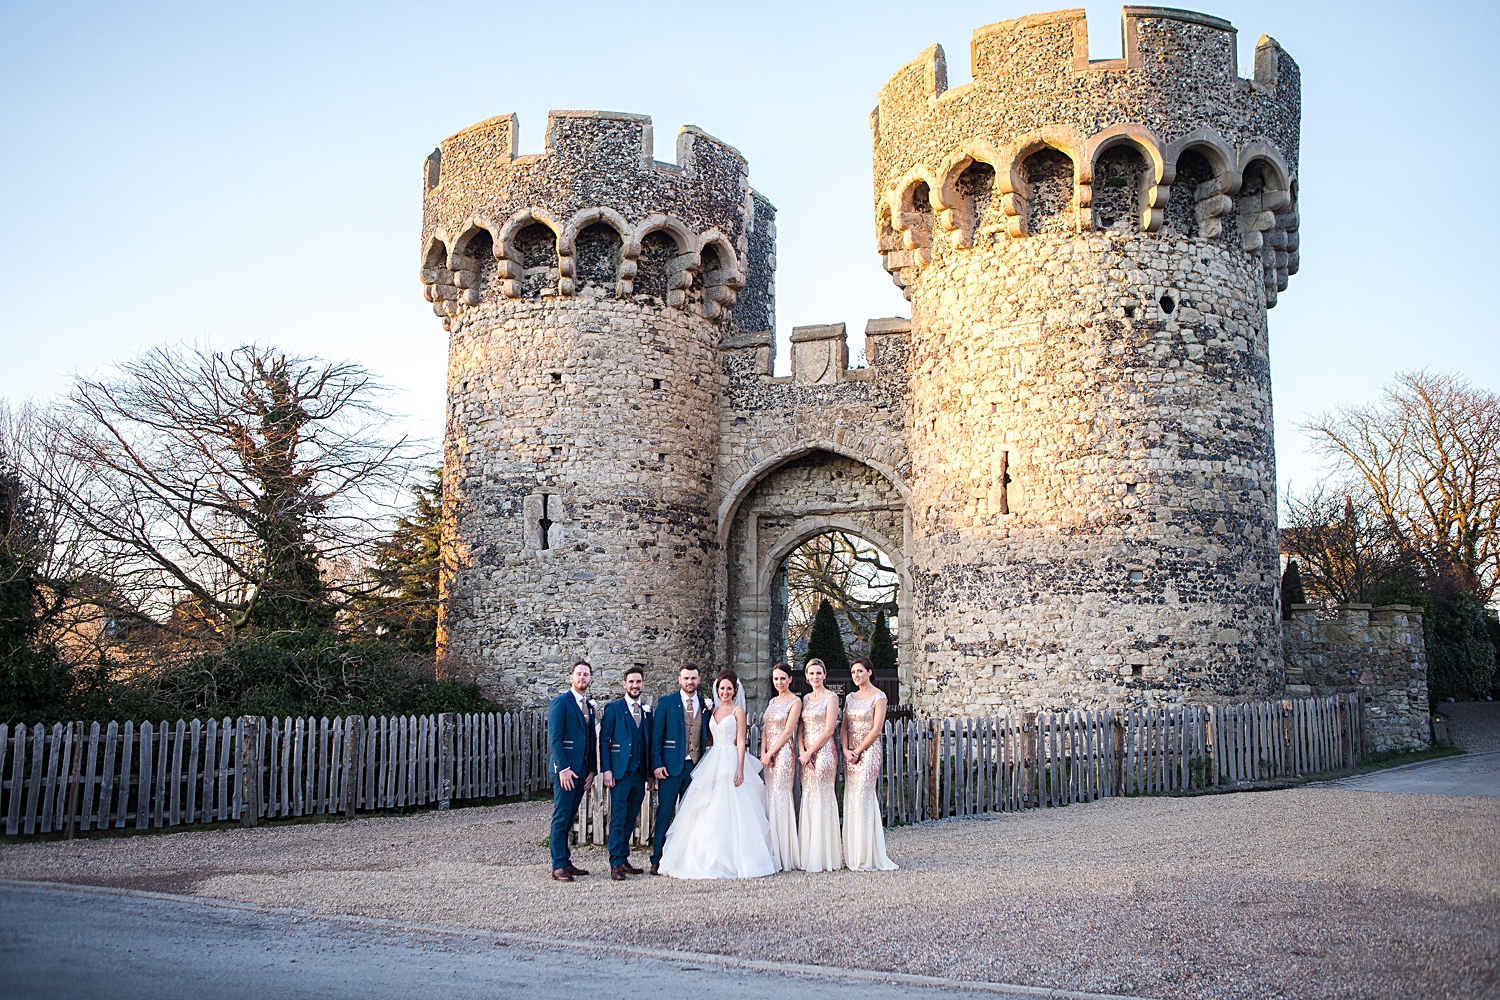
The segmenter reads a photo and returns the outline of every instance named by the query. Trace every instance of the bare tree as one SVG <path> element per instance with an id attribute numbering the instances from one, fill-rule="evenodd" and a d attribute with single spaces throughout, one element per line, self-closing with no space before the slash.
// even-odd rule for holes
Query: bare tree
<path id="1" fill-rule="evenodd" d="M 1409 568 L 1411 559 L 1392 534 L 1384 517 L 1365 493 L 1339 493 L 1320 486 L 1301 496 L 1289 493 L 1284 498 L 1285 518 L 1280 532 L 1282 549 L 1298 561 L 1302 582 L 1308 596 L 1316 602 L 1331 604 L 1372 602 L 1380 588 Z"/>
<path id="2" fill-rule="evenodd" d="M 882 551 L 862 538 L 844 531 L 831 531 L 815 537 L 797 548 L 787 559 L 789 638 L 793 644 L 810 630 L 821 600 L 826 599 L 856 637 L 868 645 L 878 613 L 884 609 L 893 619 L 899 587 L 899 576 Z"/>
<path id="3" fill-rule="evenodd" d="M 244 346 L 224 353 L 184 347 L 154 349 L 121 366 L 114 378 L 77 380 L 66 407 L 54 411 L 46 434 L 66 470 L 47 481 L 59 509 L 72 524 L 82 526 L 94 560 L 110 568 L 106 580 L 113 612 L 228 640 L 245 627 L 296 628 L 330 622 L 340 596 L 367 584 L 327 579 L 322 567 L 347 562 L 375 538 L 374 521 L 389 510 L 408 471 L 411 448 L 381 436 L 388 417 L 374 405 L 384 390 L 362 366 L 289 356 L 269 347 Z"/>
<path id="4" fill-rule="evenodd" d="M 4 549 L 2 578 L 24 571 L 31 579 L 38 638 L 45 644 L 55 646 L 71 661 L 100 660 L 112 619 L 133 613 L 120 601 L 124 593 L 113 583 L 117 568 L 93 543 L 89 524 L 71 515 L 65 497 L 86 487 L 92 471 L 69 458 L 48 410 L 28 401 L 13 408 L 0 399 L 0 463 L 11 482 L 8 492 L 25 503 L 25 517 L 13 519 L 0 544 Z"/>
<path id="5" fill-rule="evenodd" d="M 1400 546 L 1424 562 L 1424 572 L 1433 578 L 1456 572 L 1465 578 L 1466 586 L 1488 602 L 1500 583 L 1500 396 L 1475 387 L 1460 377 L 1420 371 L 1399 375 L 1376 404 L 1338 409 L 1302 425 L 1346 482 L 1349 494 L 1365 494 Z"/>

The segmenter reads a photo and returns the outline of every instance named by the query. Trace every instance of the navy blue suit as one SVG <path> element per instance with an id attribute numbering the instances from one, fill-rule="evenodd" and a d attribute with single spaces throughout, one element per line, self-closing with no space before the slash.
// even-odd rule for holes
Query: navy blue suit
<path id="1" fill-rule="evenodd" d="M 654 715 L 651 733 L 651 750 L 652 768 L 666 768 L 669 777 L 658 780 L 658 799 L 651 860 L 655 864 L 660 862 L 668 829 L 672 823 L 678 803 L 690 784 L 694 763 L 687 759 L 687 726 L 681 691 L 659 699 Z M 710 710 L 707 702 L 701 694 L 695 693 L 700 727 L 700 755 L 708 749 L 709 720 Z"/>
<path id="2" fill-rule="evenodd" d="M 645 792 L 645 782 L 652 769 L 650 752 L 651 714 L 641 707 L 641 724 L 636 723 L 626 699 L 622 697 L 607 704 L 601 716 L 600 732 L 601 771 L 610 771 L 615 783 L 611 791 L 611 810 L 608 839 L 611 867 L 627 864 L 629 858 L 631 833 L 637 823 Z"/>
<path id="3" fill-rule="evenodd" d="M 571 689 L 553 699 L 548 710 L 548 732 L 551 755 L 551 769 L 554 792 L 554 807 L 549 843 L 554 871 L 570 864 L 569 839 L 579 806 L 586 791 L 584 780 L 598 771 L 594 713 L 591 705 L 585 714 L 580 708 Z M 563 769 L 571 769 L 574 775 L 573 790 L 564 789 L 558 776 Z"/>

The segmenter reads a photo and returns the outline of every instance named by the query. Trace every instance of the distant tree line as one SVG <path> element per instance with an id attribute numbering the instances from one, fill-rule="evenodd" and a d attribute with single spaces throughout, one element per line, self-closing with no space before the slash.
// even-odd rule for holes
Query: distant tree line
<path id="1" fill-rule="evenodd" d="M 47 405 L 0 406 L 0 719 L 13 722 L 199 715 L 376 713 L 475 709 L 488 705 L 474 684 L 436 678 L 434 664 L 442 486 L 437 471 L 415 481 L 424 455 L 407 440 L 389 435 L 383 387 L 361 366 L 293 356 L 269 347 L 251 345 L 224 352 L 178 346 L 147 351 L 103 378 L 78 378 L 67 397 Z"/>
<path id="2" fill-rule="evenodd" d="M 1492 698 L 1496 693 L 1496 651 L 1500 644 L 1500 628 L 1493 606 L 1500 581 L 1500 396 L 1475 387 L 1459 377 L 1417 372 L 1399 375 L 1376 403 L 1336 410 L 1304 425 L 1332 466 L 1333 477 L 1302 494 L 1288 493 L 1283 499 L 1282 547 L 1290 557 L 1282 582 L 1283 612 L 1294 603 L 1410 604 L 1422 609 L 1432 698 Z"/>

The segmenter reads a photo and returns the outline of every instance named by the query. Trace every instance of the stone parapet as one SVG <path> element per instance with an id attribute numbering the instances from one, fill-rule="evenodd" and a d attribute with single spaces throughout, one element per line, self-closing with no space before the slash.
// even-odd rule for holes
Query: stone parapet
<path id="1" fill-rule="evenodd" d="M 973 83 L 948 89 L 944 50 L 935 45 L 895 74 L 885 86 L 873 114 L 877 239 L 885 267 L 904 290 L 947 249 L 973 247 L 999 235 L 1013 239 L 1053 230 L 1083 232 L 1127 225 L 1144 233 L 1184 233 L 1222 239 L 1259 258 L 1270 306 L 1300 264 L 1296 182 L 1300 121 L 1300 71 L 1272 38 L 1261 37 L 1252 80 L 1237 77 L 1234 27 L 1218 18 L 1166 8 L 1125 7 L 1125 58 L 1090 63 L 1084 11 L 1070 10 L 1025 17 L 977 29 L 971 47 Z"/>
<path id="2" fill-rule="evenodd" d="M 1430 740 L 1427 671 L 1421 610 L 1406 605 L 1372 606 L 1364 604 L 1338 605 L 1331 615 L 1320 615 L 1314 605 L 1292 605 L 1291 616 L 1283 624 L 1283 645 L 1289 693 L 1297 697 L 1360 692 L 1366 697 L 1366 743 L 1371 751 L 1424 749 Z"/>
<path id="3" fill-rule="evenodd" d="M 736 150 L 691 125 L 679 130 L 676 164 L 653 159 L 652 122 L 648 116 L 602 111 L 554 111 L 549 114 L 545 150 L 540 154 L 517 155 L 518 117 L 506 114 L 475 125 L 445 140 L 425 163 L 421 279 L 438 315 L 450 319 L 488 295 L 518 298 L 583 295 L 592 287 L 604 296 L 627 299 L 645 295 L 736 329 L 764 329 L 772 322 L 774 251 L 774 206 L 749 188 L 747 162 Z"/>

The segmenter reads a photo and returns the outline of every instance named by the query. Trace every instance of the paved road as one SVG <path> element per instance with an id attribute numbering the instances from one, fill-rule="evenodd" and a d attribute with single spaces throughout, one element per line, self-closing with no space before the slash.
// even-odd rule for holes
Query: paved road
<path id="1" fill-rule="evenodd" d="M 497 942 L 493 937 L 451 935 L 366 922 L 308 918 L 247 908 L 214 906 L 179 898 L 0 884 L 0 998 L 160 1000 L 164 997 L 191 997 L 195 1000 L 263 1000 L 267 997 L 329 998 L 524 997 L 528 1000 L 577 1000 L 581 997 L 712 997 L 775 1000 L 929 1000 L 952 995 L 952 990 L 878 982 L 795 976 L 687 962 L 551 951 Z M 1033 1000 L 1040 992 L 1004 990 L 981 995 Z"/>
<path id="2" fill-rule="evenodd" d="M 1422 762 L 1388 770 L 1339 780 L 1328 784 L 1364 791 L 1485 797 L 1500 797 L 1500 752 L 1470 754 Z"/>

